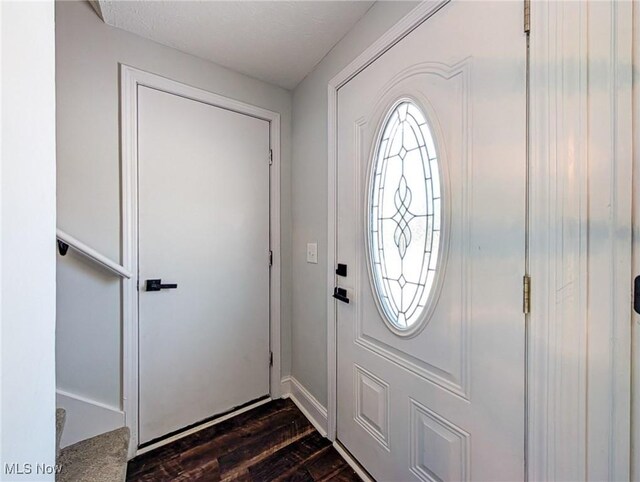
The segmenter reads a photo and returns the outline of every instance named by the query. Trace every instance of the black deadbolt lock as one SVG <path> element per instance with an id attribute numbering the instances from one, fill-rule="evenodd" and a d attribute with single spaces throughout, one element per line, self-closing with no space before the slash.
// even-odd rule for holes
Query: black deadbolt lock
<path id="1" fill-rule="evenodd" d="M 348 297 L 347 296 L 347 290 L 339 287 L 335 287 L 333 297 L 338 300 L 348 304 L 350 301 Z"/>

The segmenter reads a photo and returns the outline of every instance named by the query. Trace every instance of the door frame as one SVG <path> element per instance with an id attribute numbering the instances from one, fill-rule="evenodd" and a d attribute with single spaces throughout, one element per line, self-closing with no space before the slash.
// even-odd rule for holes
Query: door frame
<path id="1" fill-rule="evenodd" d="M 631 417 L 632 431 L 631 446 L 636 450 L 632 449 L 631 480 L 640 481 L 640 337 L 640 314 L 632 313 L 632 322 L 633 326 L 632 333 L 633 338 L 632 355 L 632 413 Z M 640 47 L 633 50 L 634 75 L 633 82 L 633 135 L 634 143 L 633 152 L 633 184 L 638 187 L 640 180 Z M 633 194 L 633 266 L 632 277 L 640 276 L 640 190 L 636 190 Z M 640 46 L 640 5 L 635 5 L 633 13 L 633 37 L 635 46 Z"/>
<path id="2" fill-rule="evenodd" d="M 606 276 L 590 263 L 587 247 L 603 249 L 612 266 L 630 266 L 631 144 L 631 83 L 632 7 L 637 17 L 640 7 L 629 2 L 564 2 L 523 0 L 523 25 L 525 7 L 529 8 L 531 30 L 529 38 L 529 94 L 528 125 L 536 127 L 529 131 L 528 174 L 529 209 L 527 234 L 532 288 L 531 309 L 526 321 L 525 416 L 525 473 L 529 480 L 584 480 L 588 474 L 594 479 L 623 480 L 630 478 L 631 385 L 630 322 L 630 273 L 623 268 Z M 336 302 L 330 295 L 336 283 L 337 199 L 337 93 L 341 87 L 451 0 L 428 0 L 421 3 L 328 82 L 327 363 L 327 437 L 336 443 L 337 385 Z M 589 153 L 603 149 L 612 155 L 612 180 L 603 195 L 615 201 L 609 233 L 622 233 L 622 238 L 595 239 L 590 231 L 586 202 L 589 198 Z M 589 90 L 587 75 L 591 59 L 588 46 L 611 59 L 602 75 L 617 89 L 612 93 Z M 598 324 L 587 315 L 594 303 L 586 293 L 588 286 L 597 286 L 608 299 L 609 309 L 598 312 L 605 321 Z M 609 135 L 599 139 L 587 128 L 589 112 L 601 111 Z M 562 245 L 562 257 L 548 248 Z M 603 357 L 608 361 L 606 371 L 597 365 Z M 567 169 L 577 163 L 581 166 L 573 173 Z M 589 8 L 598 9 L 596 14 L 586 15 Z M 588 338 L 590 330 L 602 336 Z M 550 194 L 562 191 L 563 197 Z"/>
<path id="3" fill-rule="evenodd" d="M 281 361 L 280 338 L 281 310 L 281 269 L 280 228 L 281 210 L 280 197 L 281 193 L 280 184 L 281 147 L 280 142 L 280 114 L 269 110 L 223 96 L 120 63 L 121 167 L 122 216 L 122 265 L 135 275 L 130 279 L 124 279 L 122 283 L 123 365 L 122 408 L 125 414 L 125 423 L 131 432 L 129 457 L 135 456 L 138 451 L 138 419 L 139 415 L 138 392 L 139 383 L 138 358 L 139 303 L 138 294 L 138 143 L 138 86 L 145 86 L 267 121 L 270 125 L 270 144 L 272 153 L 271 160 L 265 152 L 265 162 L 270 162 L 270 247 L 272 251 L 272 264 L 270 274 L 270 315 L 269 342 L 273 360 L 270 370 L 270 398 L 280 398 Z"/>
<path id="4" fill-rule="evenodd" d="M 531 2 L 530 67 L 530 191 L 529 232 L 532 297 L 528 346 L 528 435 L 527 444 L 529 480 L 629 480 L 631 460 L 631 277 L 632 127 L 632 83 L 633 9 L 639 7 L 631 2 L 556 2 L 546 0 Z"/>

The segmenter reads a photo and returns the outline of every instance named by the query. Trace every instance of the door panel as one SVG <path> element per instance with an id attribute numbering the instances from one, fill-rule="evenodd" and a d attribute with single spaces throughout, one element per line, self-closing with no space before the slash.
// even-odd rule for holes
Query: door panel
<path id="1" fill-rule="evenodd" d="M 337 262 L 349 265 L 349 277 L 339 278 L 340 286 L 347 289 L 351 304 L 337 303 L 338 381 L 337 437 L 377 480 L 521 480 L 524 475 L 524 373 L 525 328 L 521 294 L 525 255 L 526 107 L 526 39 L 522 29 L 522 4 L 515 2 L 450 2 L 338 91 L 338 223 Z M 413 102 L 424 114 L 434 139 L 439 168 L 441 213 L 440 242 L 435 280 L 418 329 L 411 329 L 408 335 L 390 328 L 380 309 L 368 254 L 372 246 L 367 234 L 372 171 L 384 122 L 392 108 L 404 99 Z M 386 187 L 395 191 L 396 221 L 399 231 L 416 229 L 413 218 L 402 215 L 403 203 L 411 210 L 418 200 L 399 185 Z"/>
<path id="2" fill-rule="evenodd" d="M 139 301 L 140 319 L 139 324 L 140 444 L 269 394 L 269 165 L 269 123 L 262 120 L 146 87 L 139 87 L 139 268 L 140 282 Z M 160 277 L 163 283 L 177 283 L 177 289 L 145 292 L 144 281 Z"/>
<path id="3" fill-rule="evenodd" d="M 438 299 L 432 316 L 437 322 L 429 322 L 423 330 L 423 336 L 408 338 L 398 337 L 380 322 L 373 297 L 373 289 L 367 289 L 368 279 L 363 276 L 359 281 L 364 285 L 358 290 L 364 298 L 360 305 L 362 312 L 356 316 L 357 335 L 356 342 L 398 364 L 424 378 L 465 395 L 468 381 L 467 332 L 467 317 L 463 315 L 468 305 L 468 298 L 462 270 L 468 263 L 468 214 L 463 208 L 470 183 L 465 170 L 463 153 L 468 152 L 468 137 L 462 128 L 468 123 L 468 86 L 464 84 L 470 68 L 468 61 L 450 67 L 425 63 L 408 78 L 394 83 L 386 98 L 391 99 L 399 98 L 409 93 L 431 110 L 428 117 L 436 138 L 442 138 L 438 145 L 447 147 L 438 152 L 441 171 L 444 206 L 442 220 L 444 249 L 439 263 L 441 272 L 448 274 L 442 281 L 443 286 L 436 286 L 432 295 Z M 356 272 L 365 272 L 367 263 L 366 252 L 360 250 L 356 255 Z M 362 162 L 357 168 L 361 177 L 366 175 L 370 166 L 368 156 L 356 155 Z M 374 145 L 375 128 L 370 130 L 366 142 Z M 383 109 L 389 107 L 382 102 Z"/>

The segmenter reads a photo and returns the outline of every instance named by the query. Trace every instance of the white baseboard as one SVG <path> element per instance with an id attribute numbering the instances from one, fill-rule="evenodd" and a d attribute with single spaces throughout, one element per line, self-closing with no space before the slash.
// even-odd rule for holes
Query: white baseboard
<path id="1" fill-rule="evenodd" d="M 340 443 L 334 440 L 333 446 L 336 450 L 349 465 L 357 474 L 361 478 L 363 482 L 375 482 L 363 469 L 360 465 L 352 456 L 348 451 L 344 449 Z"/>
<path id="2" fill-rule="evenodd" d="M 66 412 L 66 419 L 61 440 L 61 447 L 65 447 L 74 443 L 124 426 L 125 424 L 125 416 L 124 412 L 118 409 L 84 397 L 59 390 L 56 390 L 56 404 L 58 408 L 64 408 Z"/>
<path id="3" fill-rule="evenodd" d="M 327 409 L 297 380 L 291 376 L 281 378 L 282 398 L 290 398 L 309 420 L 322 436 L 327 436 Z"/>

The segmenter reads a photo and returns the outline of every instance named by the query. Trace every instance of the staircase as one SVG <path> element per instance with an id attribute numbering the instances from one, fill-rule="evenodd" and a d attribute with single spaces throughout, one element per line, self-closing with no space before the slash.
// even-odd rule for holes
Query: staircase
<path id="1" fill-rule="evenodd" d="M 57 465 L 61 468 L 55 480 L 61 482 L 125 482 L 126 478 L 128 449 L 130 438 L 129 428 L 124 427 L 86 439 L 64 448 L 60 450 L 60 443 L 66 417 L 66 410 L 59 408 L 56 412 L 56 447 Z M 122 266 L 114 262 L 65 232 L 59 229 L 56 234 L 59 253 L 64 257 L 70 247 L 79 253 L 92 260 L 122 278 L 131 278 L 132 274 Z"/>
<path id="2" fill-rule="evenodd" d="M 60 450 L 60 441 L 66 417 L 65 409 L 56 409 L 56 445 L 57 463 L 61 469 L 56 478 L 56 482 L 126 482 L 127 458 L 130 436 L 129 429 L 124 427 L 89 438 L 64 448 Z"/>

